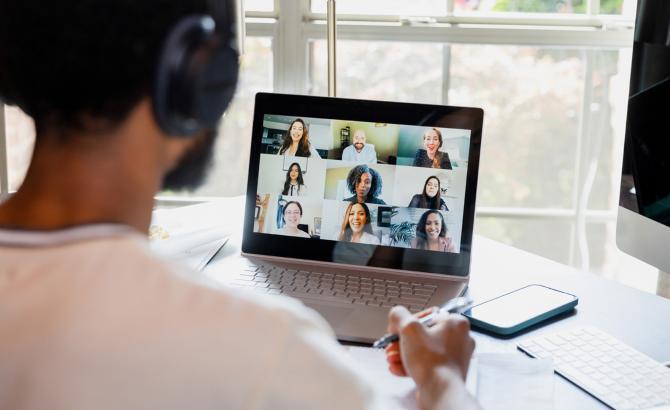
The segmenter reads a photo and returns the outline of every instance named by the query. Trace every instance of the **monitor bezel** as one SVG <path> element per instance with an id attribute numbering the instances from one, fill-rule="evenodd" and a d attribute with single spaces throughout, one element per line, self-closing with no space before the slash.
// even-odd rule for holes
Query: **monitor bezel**
<path id="1" fill-rule="evenodd" d="M 468 277 L 470 270 L 476 196 L 483 121 L 483 109 L 477 108 L 379 101 L 266 93 L 257 93 L 255 101 L 251 148 L 248 177 L 242 247 L 244 254 L 290 258 L 308 261 L 337 263 L 341 265 L 359 265 L 380 268 L 420 272 L 441 277 Z M 448 253 L 384 246 L 346 243 L 335 241 L 281 236 L 253 231 L 264 116 L 269 114 L 323 118 L 435 127 L 465 129 L 471 130 L 460 249 L 460 253 Z M 333 257 L 335 249 L 340 254 L 350 251 L 352 255 L 359 255 L 360 261 L 355 258 L 344 262 Z"/>

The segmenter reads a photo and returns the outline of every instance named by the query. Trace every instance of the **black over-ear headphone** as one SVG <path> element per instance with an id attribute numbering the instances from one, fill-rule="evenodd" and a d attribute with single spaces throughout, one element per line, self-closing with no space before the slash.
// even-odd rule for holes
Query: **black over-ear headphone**
<path id="1" fill-rule="evenodd" d="M 211 16 L 194 15 L 183 18 L 172 28 L 165 41 L 157 65 L 153 94 L 153 108 L 156 121 L 164 132 L 173 136 L 189 137 L 204 129 L 215 127 L 233 97 L 238 77 L 239 69 L 238 61 L 239 57 L 236 40 L 235 7 L 232 0 L 207 0 Z"/>

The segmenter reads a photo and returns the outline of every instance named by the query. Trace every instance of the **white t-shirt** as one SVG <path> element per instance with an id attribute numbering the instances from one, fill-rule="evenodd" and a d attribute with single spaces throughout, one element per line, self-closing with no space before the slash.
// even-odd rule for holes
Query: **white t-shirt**
<path id="1" fill-rule="evenodd" d="M 307 194 L 307 189 L 305 185 L 295 185 L 289 184 L 289 185 L 286 196 L 306 196 Z"/>
<path id="2" fill-rule="evenodd" d="M 373 144 L 365 144 L 361 152 L 357 152 L 353 144 L 347 147 L 343 150 L 342 157 L 342 161 L 350 161 L 360 163 L 370 163 L 374 164 L 377 163 L 377 155 Z"/>
<path id="3" fill-rule="evenodd" d="M 311 238 L 311 236 L 307 233 L 299 229 L 298 228 L 298 232 L 294 234 L 286 229 L 286 225 L 276 231 L 277 234 L 290 236 L 294 236 L 306 238 Z"/>
<path id="4" fill-rule="evenodd" d="M 360 239 L 358 243 L 370 244 L 375 245 L 379 245 L 380 241 L 378 237 L 374 235 L 367 232 L 363 232 Z"/>
<path id="5" fill-rule="evenodd" d="M 237 288 L 216 288 L 190 279 L 198 274 L 181 275 L 150 253 L 145 239 L 126 228 L 114 225 L 93 225 L 50 233 L 0 230 L 0 409 L 213 409 L 217 408 L 290 409 L 312 408 L 333 409 L 387 408 L 373 388 L 373 384 L 337 343 L 329 326 L 316 312 L 289 298 L 257 295 Z"/>

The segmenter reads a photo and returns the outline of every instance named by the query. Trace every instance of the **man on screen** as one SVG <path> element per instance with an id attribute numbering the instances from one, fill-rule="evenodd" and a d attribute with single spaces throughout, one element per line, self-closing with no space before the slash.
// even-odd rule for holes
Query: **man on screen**
<path id="1" fill-rule="evenodd" d="M 219 63 L 238 63 L 236 54 L 223 50 L 230 43 L 224 33 L 234 25 L 218 17 L 222 3 L 210 8 L 211 0 L 71 0 L 67 1 L 1 0 L 0 5 L 0 98 L 16 104 L 35 120 L 36 139 L 32 161 L 22 187 L 0 207 L 0 409 L 211 409 L 388 408 L 375 385 L 338 345 L 327 323 L 312 310 L 289 298 L 261 296 L 232 289 L 217 289 L 149 253 L 146 239 L 155 195 L 159 189 L 194 187 L 201 181 L 211 157 L 218 116 L 207 118 L 208 103 L 194 108 L 205 127 L 193 128 L 194 116 L 164 116 L 165 103 L 175 104 L 175 109 L 185 109 L 196 100 L 162 99 L 161 80 L 181 81 L 180 93 L 203 85 L 201 79 L 219 76 Z M 411 376 L 416 382 L 420 406 L 475 406 L 462 385 L 473 347 L 464 319 L 444 318 L 437 327 L 426 329 L 402 307 L 391 314 L 390 329 L 401 333 L 400 342 L 387 350 L 391 372 Z M 230 102 L 217 93 L 229 92 L 237 78 L 231 76 L 229 83 L 217 82 L 200 97 L 224 108 Z"/>
<path id="2" fill-rule="evenodd" d="M 373 144 L 366 144 L 366 136 L 364 131 L 359 129 L 355 131 L 352 144 L 344 149 L 342 156 L 342 160 L 360 163 L 366 163 L 373 164 L 377 163 L 377 155 Z"/>

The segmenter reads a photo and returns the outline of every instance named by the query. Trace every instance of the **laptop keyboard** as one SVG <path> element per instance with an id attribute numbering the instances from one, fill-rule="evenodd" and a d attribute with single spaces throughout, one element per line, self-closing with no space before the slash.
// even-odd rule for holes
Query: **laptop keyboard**
<path id="1" fill-rule="evenodd" d="M 353 274 L 338 274 L 288 269 L 279 266 L 249 264 L 231 283 L 236 286 L 253 288 L 257 292 L 269 294 L 284 295 L 301 299 L 309 299 L 339 303 L 349 305 L 361 305 L 388 308 L 398 305 L 406 306 L 411 312 L 418 312 L 426 308 L 429 300 L 437 289 L 435 285 L 416 282 L 389 280 L 361 276 Z"/>

